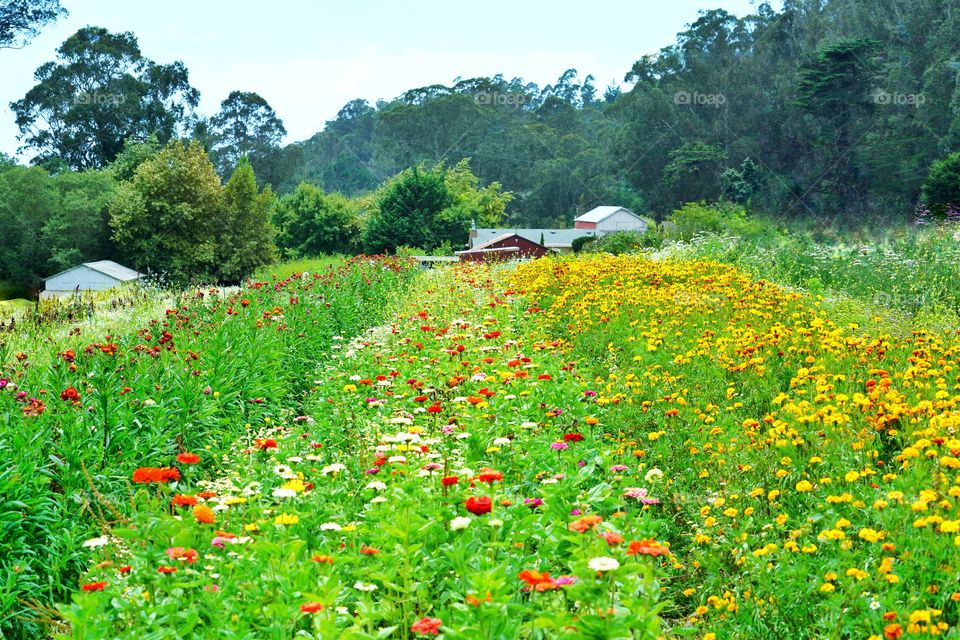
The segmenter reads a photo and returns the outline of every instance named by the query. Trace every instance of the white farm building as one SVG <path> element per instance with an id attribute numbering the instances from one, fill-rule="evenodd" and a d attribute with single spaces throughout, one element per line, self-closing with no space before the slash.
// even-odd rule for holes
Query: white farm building
<path id="1" fill-rule="evenodd" d="M 112 261 L 104 260 L 93 262 L 83 263 L 44 279 L 44 289 L 40 297 L 48 297 L 69 294 L 82 291 L 92 291 L 108 289 L 125 282 L 136 280 L 142 277 L 141 273 Z"/>

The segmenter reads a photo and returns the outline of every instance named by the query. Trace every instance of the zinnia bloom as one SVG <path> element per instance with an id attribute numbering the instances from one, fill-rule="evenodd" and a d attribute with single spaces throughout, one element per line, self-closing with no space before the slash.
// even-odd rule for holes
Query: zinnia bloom
<path id="1" fill-rule="evenodd" d="M 178 571 L 177 567 L 162 565 L 158 567 L 157 571 L 162 574 L 170 574 L 174 573 Z"/>
<path id="2" fill-rule="evenodd" d="M 76 388 L 70 386 L 60 393 L 60 398 L 65 401 L 75 401 L 79 399 L 80 395 Z"/>
<path id="3" fill-rule="evenodd" d="M 478 480 L 485 483 L 491 484 L 496 481 L 503 481 L 503 475 L 499 472 L 492 469 L 482 469 L 477 478 Z"/>
<path id="4" fill-rule="evenodd" d="M 411 631 L 418 635 L 438 635 L 440 628 L 442 625 L 442 619 L 425 617 L 415 622 L 411 626 Z"/>
<path id="5" fill-rule="evenodd" d="M 164 483 L 179 480 L 181 476 L 178 469 L 167 467 L 160 468 L 146 467 L 142 467 L 135 470 L 132 477 L 132 482 L 141 484 L 160 483 Z"/>
<path id="6" fill-rule="evenodd" d="M 205 505 L 199 505 L 193 509 L 192 514 L 197 522 L 203 524 L 213 524 L 215 521 L 214 511 Z"/>
<path id="7" fill-rule="evenodd" d="M 316 613 L 320 611 L 324 608 L 323 604 L 318 602 L 310 602 L 304 604 L 300 606 L 300 611 L 305 614 L 309 614 Z"/>
<path id="8" fill-rule="evenodd" d="M 103 591 L 108 584 L 107 582 L 103 581 L 87 583 L 81 586 L 81 590 L 86 592 Z"/>
<path id="9" fill-rule="evenodd" d="M 186 464 L 190 465 L 198 463 L 200 459 L 199 455 L 193 453 L 185 452 L 177 455 L 176 460 L 182 464 Z"/>
<path id="10" fill-rule="evenodd" d="M 471 496 L 466 500 L 465 505 L 466 509 L 475 515 L 482 515 L 491 512 L 492 508 L 492 503 L 489 497 L 484 496 L 480 497 Z"/>
<path id="11" fill-rule="evenodd" d="M 650 539 L 646 539 L 638 541 L 631 541 L 626 552 L 627 555 L 647 555 L 655 557 L 669 553 L 669 548 L 656 540 Z"/>
<path id="12" fill-rule="evenodd" d="M 261 450 L 277 449 L 278 447 L 276 440 L 271 438 L 257 438 L 254 443 L 255 447 Z"/>

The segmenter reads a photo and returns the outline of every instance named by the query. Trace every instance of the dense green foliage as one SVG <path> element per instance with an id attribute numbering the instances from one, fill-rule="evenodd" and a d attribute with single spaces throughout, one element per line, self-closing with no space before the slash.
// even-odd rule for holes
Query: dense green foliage
<path id="1" fill-rule="evenodd" d="M 0 636 L 13 639 L 45 637 L 40 628 L 46 616 L 30 604 L 56 602 L 77 588 L 78 573 L 85 569 L 84 541 L 125 520 L 129 505 L 129 476 L 135 468 L 149 462 L 159 464 L 182 450 L 206 451 L 204 471 L 217 469 L 221 454 L 246 435 L 246 424 L 278 417 L 303 401 L 318 361 L 339 336 L 350 337 L 384 316 L 384 301 L 400 295 L 415 270 L 401 261 L 327 261 L 302 264 L 311 274 L 266 279 L 239 291 L 139 292 L 124 290 L 82 301 L 81 306 L 93 311 L 80 330 L 70 320 L 33 326 L 25 322 L 16 333 L 0 333 L 0 453 L 7 461 L 0 472 Z"/>
<path id="2" fill-rule="evenodd" d="M 1 0 L 0 5 L 0 48 L 19 48 L 26 45 L 31 39 L 37 35 L 42 27 L 53 22 L 67 13 L 58 0 Z"/>

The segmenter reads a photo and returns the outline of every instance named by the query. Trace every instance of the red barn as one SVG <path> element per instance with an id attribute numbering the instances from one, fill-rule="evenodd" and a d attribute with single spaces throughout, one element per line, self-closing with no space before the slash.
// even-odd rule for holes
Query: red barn
<path id="1" fill-rule="evenodd" d="M 461 261 L 475 261 L 479 262 L 542 257 L 551 253 L 551 250 L 538 243 L 534 242 L 515 233 L 507 233 L 475 246 L 469 250 L 456 252 Z"/>

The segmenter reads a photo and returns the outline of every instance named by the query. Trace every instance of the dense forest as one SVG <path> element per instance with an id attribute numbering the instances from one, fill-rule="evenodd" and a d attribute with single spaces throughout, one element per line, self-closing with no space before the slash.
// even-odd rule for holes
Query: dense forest
<path id="1" fill-rule="evenodd" d="M 18 231 L 0 238 L 0 278 L 35 284 L 39 274 L 78 259 L 137 256 L 142 266 L 187 276 L 236 279 L 259 260 L 218 272 L 217 229 L 241 227 L 276 240 L 282 252 L 392 250 L 401 245 L 462 246 L 470 219 L 529 227 L 568 226 L 575 215 L 600 204 L 619 204 L 661 220 L 687 202 L 724 200 L 784 221 L 808 220 L 840 226 L 911 220 L 919 204 L 953 202 L 960 122 L 959 2 L 950 0 L 785 0 L 779 10 L 760 3 L 754 14 L 738 18 L 723 10 L 704 11 L 666 48 L 636 60 L 621 86 L 597 87 L 592 76 L 570 69 L 547 87 L 498 75 L 412 89 L 389 101 L 352 100 L 311 139 L 282 146 L 286 132 L 280 115 L 257 93 L 234 91 L 209 118 L 195 111 L 200 99 L 182 62 L 153 62 L 142 53 L 135 35 L 86 26 L 62 44 L 54 60 L 35 70 L 36 86 L 12 104 L 25 151 L 39 168 L 31 170 L 0 157 L 0 212 Z M 399 201 L 385 192 L 412 180 L 403 197 L 434 222 L 404 221 L 406 230 L 443 229 L 413 241 L 383 236 L 382 203 Z M 225 207 L 222 183 L 233 176 L 243 184 L 246 223 L 189 224 Z M 164 180 L 200 179 L 190 201 L 157 205 Z M 60 247 L 50 240 L 78 227 L 100 230 L 79 246 Z M 159 219 L 167 220 L 163 250 L 142 235 Z M 932 169 L 947 181 L 946 196 L 924 183 Z M 176 176 L 176 170 L 154 160 L 161 153 L 189 164 Z M 62 10 L 55 1 L 7 4 L 46 6 L 50 21 Z M 273 246 L 257 249 L 265 261 L 273 255 Z M 196 217 L 170 222 L 183 209 Z M 32 255 L 28 273 L 17 255 Z M 134 211 L 141 199 L 157 209 Z M 30 205 L 28 198 L 45 198 L 43 208 Z M 155 256 L 143 263 L 146 246 Z M 36 191 L 30 180 L 47 185 Z"/>

